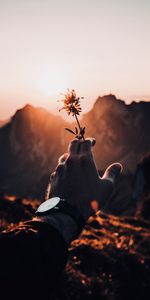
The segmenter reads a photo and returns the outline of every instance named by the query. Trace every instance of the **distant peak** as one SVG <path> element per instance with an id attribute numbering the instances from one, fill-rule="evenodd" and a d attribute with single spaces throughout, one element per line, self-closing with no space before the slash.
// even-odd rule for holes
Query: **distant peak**
<path id="1" fill-rule="evenodd" d="M 27 112 L 32 112 L 36 110 L 36 108 L 30 104 L 27 104 L 20 110 L 25 112 L 29 113 Z"/>
<path id="2" fill-rule="evenodd" d="M 35 110 L 35 107 L 30 104 L 26 104 L 25 106 L 21 108 L 16 111 L 15 115 L 17 115 L 21 113 L 21 114 L 26 112 L 27 113 L 31 111 Z"/>
<path id="3" fill-rule="evenodd" d="M 99 96 L 97 100 L 97 101 L 102 100 L 103 100 L 106 101 L 104 100 L 109 101 L 117 101 L 118 100 L 115 95 L 111 94 L 107 94 L 109 95 Z"/>
<path id="4" fill-rule="evenodd" d="M 17 110 L 15 114 L 13 115 L 11 119 L 14 121 L 20 122 L 21 120 L 21 122 L 27 120 L 29 120 L 34 113 L 35 115 L 36 110 L 37 109 L 33 106 L 29 104 L 26 104 L 25 106 Z"/>
<path id="5" fill-rule="evenodd" d="M 50 112 L 45 109 L 41 107 L 36 107 L 30 104 L 26 104 L 25 106 L 17 110 L 13 116 L 11 118 L 12 121 L 19 122 L 34 122 L 38 123 L 39 122 L 43 122 L 43 118 L 44 119 L 46 120 L 47 118 L 53 120 L 61 122 L 64 120 L 59 116 L 55 116 L 52 112 Z"/>
<path id="6" fill-rule="evenodd" d="M 24 109 L 33 109 L 34 107 L 30 104 L 27 103 L 23 108 Z"/>
<path id="7" fill-rule="evenodd" d="M 108 105 L 113 104 L 118 104 L 120 102 L 124 103 L 124 101 L 121 101 L 119 98 L 118 100 L 116 96 L 112 94 L 107 94 L 109 95 L 100 96 L 98 97 L 95 103 L 94 107 L 98 105 L 104 104 L 108 106 Z"/>

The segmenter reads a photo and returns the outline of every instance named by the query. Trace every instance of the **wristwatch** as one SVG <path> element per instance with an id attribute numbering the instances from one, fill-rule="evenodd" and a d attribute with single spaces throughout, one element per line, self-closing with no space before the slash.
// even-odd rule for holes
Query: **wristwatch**
<path id="1" fill-rule="evenodd" d="M 61 212 L 68 215 L 74 220 L 77 225 L 78 229 L 78 235 L 80 234 L 82 230 L 85 225 L 85 221 L 83 217 L 78 210 L 78 209 L 70 204 L 65 200 L 58 197 L 54 197 L 47 200 L 40 205 L 35 213 L 38 216 L 47 216 L 51 214 L 55 214 L 59 212 Z"/>

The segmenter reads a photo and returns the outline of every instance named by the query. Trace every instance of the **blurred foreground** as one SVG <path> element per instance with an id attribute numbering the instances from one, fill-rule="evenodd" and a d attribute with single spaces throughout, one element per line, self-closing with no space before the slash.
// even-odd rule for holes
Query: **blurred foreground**
<path id="1" fill-rule="evenodd" d="M 105 300 L 145 300 L 150 299 L 150 208 L 150 198 L 147 194 L 147 196 L 138 207 L 135 216 L 129 217 L 119 217 L 100 212 L 95 216 L 90 218 L 82 233 L 79 238 L 72 243 L 69 250 L 69 259 L 66 267 L 62 275 L 58 280 L 58 284 L 52 296 L 48 299 L 55 300 Z M 40 200 L 26 199 L 6 196 L 4 197 L 1 196 L 0 203 L 0 212 L 1 230 L 8 226 L 12 227 L 19 222 L 32 218 L 35 210 L 39 204 Z"/>
<path id="2" fill-rule="evenodd" d="M 55 299 L 64 299 L 68 300 L 71 299 L 75 300 L 79 299 L 90 300 L 88 299 L 98 300 L 102 299 L 109 300 L 137 300 L 150 299 L 150 223 L 148 222 L 140 221 L 135 218 L 120 218 L 100 213 L 99 215 L 90 219 L 88 224 L 78 240 L 74 241 L 70 250 L 70 257 L 65 271 L 60 282 L 59 289 L 57 287 Z"/>

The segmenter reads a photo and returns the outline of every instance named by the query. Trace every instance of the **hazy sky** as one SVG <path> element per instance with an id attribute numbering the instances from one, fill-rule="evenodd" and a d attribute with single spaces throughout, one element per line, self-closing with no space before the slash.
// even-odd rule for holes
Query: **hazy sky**
<path id="1" fill-rule="evenodd" d="M 26 103 L 30 103 L 36 106 L 43 106 L 49 109 L 57 109 L 58 105 L 56 101 L 60 93 L 66 91 L 67 88 L 73 88 L 77 90 L 78 94 L 85 97 L 83 105 L 84 109 L 89 109 L 98 95 L 102 95 L 108 93 L 115 93 L 118 97 L 129 101 L 143 99 L 145 100 L 150 99 L 150 0 L 39 0 L 0 0 L 0 120 L 13 114 L 16 109 L 21 107 Z"/>

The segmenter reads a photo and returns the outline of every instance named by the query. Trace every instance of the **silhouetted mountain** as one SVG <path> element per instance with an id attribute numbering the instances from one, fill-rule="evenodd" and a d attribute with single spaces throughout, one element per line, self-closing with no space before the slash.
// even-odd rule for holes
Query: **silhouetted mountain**
<path id="1" fill-rule="evenodd" d="M 8 123 L 9 121 L 9 119 L 5 120 L 0 120 L 0 127 L 1 127 Z"/>
<path id="2" fill-rule="evenodd" d="M 55 116 L 40 108 L 35 108 L 30 105 L 26 105 L 23 109 L 18 110 L 9 123 L 0 129 L 0 156 L 1 160 L 0 167 L 0 190 L 4 193 L 17 194 L 23 196 L 27 195 L 33 196 L 31 195 L 37 196 L 42 195 L 49 179 L 50 173 L 56 165 L 58 157 L 61 155 L 64 150 L 64 129 L 65 121 L 59 117 Z"/>
<path id="3" fill-rule="evenodd" d="M 94 150 L 95 152 L 95 157 L 99 167 L 103 169 L 107 167 L 111 162 L 118 161 L 123 163 L 124 167 L 131 171 L 132 171 L 137 167 L 137 163 L 144 154 L 150 151 L 150 139 L 148 138 L 150 135 L 150 102 L 131 103 L 130 105 L 126 105 L 124 101 L 119 100 L 113 95 L 108 95 L 103 97 L 99 97 L 95 103 L 92 110 L 83 117 L 82 121 L 86 128 L 87 135 L 94 135 L 97 142 Z"/>
<path id="4" fill-rule="evenodd" d="M 35 108 L 31 105 L 27 105 L 22 109 L 18 110 L 15 115 L 11 118 L 10 122 L 0 128 L 0 191 L 3 193 L 16 194 L 20 196 L 43 197 L 44 192 L 49 178 L 49 173 L 53 170 L 56 165 L 58 157 L 67 150 L 68 141 L 74 137 L 65 131 L 64 127 L 74 128 L 74 124 L 69 124 L 60 117 L 52 114 L 41 108 Z M 110 162 L 119 161 L 123 163 L 125 171 L 134 171 L 139 160 L 142 156 L 150 151 L 150 142 L 149 138 L 150 132 L 150 102 L 143 102 L 127 105 L 122 101 L 117 99 L 112 95 L 101 97 L 98 98 L 90 112 L 84 115 L 81 122 L 86 128 L 86 136 L 93 136 L 97 139 L 94 149 L 96 161 L 99 169 L 104 169 Z"/>

